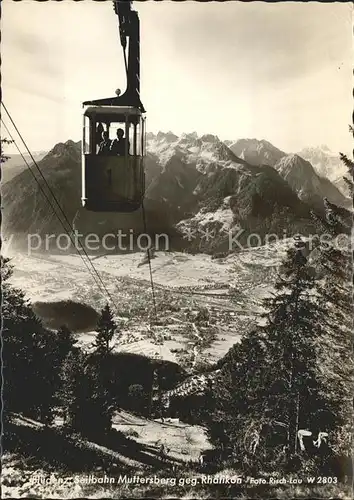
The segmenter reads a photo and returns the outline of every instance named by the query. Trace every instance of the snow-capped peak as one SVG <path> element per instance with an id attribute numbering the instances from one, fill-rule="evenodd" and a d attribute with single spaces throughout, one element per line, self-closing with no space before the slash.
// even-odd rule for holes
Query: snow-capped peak
<path id="1" fill-rule="evenodd" d="M 207 142 L 216 143 L 220 142 L 219 138 L 215 135 L 211 134 L 205 134 L 201 136 L 200 139 L 203 142 Z"/>
<path id="2" fill-rule="evenodd" d="M 266 164 L 274 167 L 279 160 L 287 154 L 285 153 L 274 146 L 269 142 L 265 140 L 262 140 L 246 138 L 247 139 L 240 139 L 234 142 L 228 141 L 224 142 L 231 150 L 235 155 L 254 165 Z"/>
<path id="3" fill-rule="evenodd" d="M 225 161 L 234 161 L 234 156 L 224 143 L 221 142 L 217 136 L 210 134 L 204 134 L 200 138 L 196 132 L 188 133 L 183 133 L 179 138 L 171 132 L 165 133 L 160 132 L 156 135 L 151 135 L 147 136 L 147 150 L 158 157 L 161 165 L 165 165 L 176 154 L 185 156 L 187 162 L 196 162 L 198 165 L 206 163 Z"/>
<path id="4" fill-rule="evenodd" d="M 320 176 L 325 177 L 332 181 L 335 181 L 342 177 L 346 172 L 346 168 L 339 156 L 339 154 L 332 151 L 325 145 L 320 146 L 303 148 L 299 153 L 300 156 L 310 162 Z"/>
<path id="5" fill-rule="evenodd" d="M 156 136 L 157 139 L 160 140 L 164 140 L 170 143 L 171 143 L 175 142 L 178 138 L 177 134 L 176 136 L 172 131 L 169 131 L 166 133 L 159 131 Z"/>
<path id="6" fill-rule="evenodd" d="M 189 133 L 182 133 L 181 138 L 182 139 L 196 140 L 198 139 L 198 135 L 196 131 Z"/>

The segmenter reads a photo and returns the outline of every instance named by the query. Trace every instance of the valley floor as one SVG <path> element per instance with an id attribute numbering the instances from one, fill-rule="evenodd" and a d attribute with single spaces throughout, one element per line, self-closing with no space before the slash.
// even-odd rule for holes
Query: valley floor
<path id="1" fill-rule="evenodd" d="M 141 265 L 144 255 L 140 252 L 128 254 L 90 257 L 114 301 L 113 307 L 121 324 L 121 334 L 115 349 L 119 351 L 140 353 L 179 363 L 188 367 L 195 367 L 197 363 L 214 362 L 224 355 L 234 343 L 238 341 L 243 332 L 255 325 L 261 311 L 260 302 L 270 289 L 280 261 L 286 247 L 286 243 L 246 251 L 221 259 L 214 259 L 205 254 L 194 255 L 172 252 L 158 252 L 151 262 L 158 313 L 158 325 L 151 327 L 151 319 L 153 315 L 153 305 L 148 264 Z M 15 268 L 12 283 L 24 290 L 33 304 L 72 301 L 87 305 L 98 311 L 105 305 L 107 299 L 99 289 L 78 255 L 61 255 L 39 254 L 34 255 L 14 254 L 13 261 Z M 190 327 L 194 312 L 206 307 L 210 314 L 210 325 L 197 331 Z M 91 346 L 94 335 L 94 325 L 87 325 L 86 329 L 80 333 L 79 340 L 83 346 Z"/>
<path id="2" fill-rule="evenodd" d="M 188 425 L 175 419 L 166 421 L 148 419 L 118 410 L 113 419 L 113 431 L 106 437 L 90 441 L 79 436 L 65 434 L 59 420 L 51 428 L 20 415 L 14 415 L 6 431 L 7 447 L 3 457 L 2 498 L 229 498 L 250 499 L 277 498 L 281 499 L 298 498 L 351 498 L 351 487 L 339 485 L 295 485 L 287 477 L 285 485 L 272 485 L 260 470 L 253 479 L 267 481 L 260 485 L 241 475 L 241 483 L 228 484 L 220 482 L 220 477 L 240 478 L 236 465 L 228 470 L 203 469 L 197 464 L 200 451 L 210 448 L 205 430 L 198 425 Z M 289 242 L 250 250 L 220 259 L 213 259 L 209 256 L 170 252 L 157 252 L 152 264 L 159 324 L 151 324 L 153 310 L 148 266 L 142 263 L 143 254 L 109 255 L 90 257 L 114 300 L 114 311 L 120 326 L 119 337 L 113 339 L 116 351 L 136 353 L 177 362 L 192 373 L 197 370 L 199 364 L 209 364 L 221 358 L 242 335 L 260 321 L 261 299 L 271 291 L 279 264 Z M 23 290 L 34 305 L 39 303 L 48 305 L 43 321 L 53 325 L 62 319 L 54 317 L 52 305 L 84 304 L 99 312 L 107 300 L 94 283 L 85 266 L 77 255 L 31 255 L 17 254 L 13 256 L 14 272 L 11 282 Z M 95 335 L 93 323 L 75 332 L 83 349 L 90 350 Z M 197 322 L 197 314 L 204 309 L 210 314 L 206 320 Z M 123 482 L 125 478 L 144 478 L 150 481 Z M 168 452 L 164 457 L 160 452 L 162 443 Z M 204 480 L 206 475 L 211 479 L 207 484 Z M 275 470 L 274 477 L 279 479 Z"/>

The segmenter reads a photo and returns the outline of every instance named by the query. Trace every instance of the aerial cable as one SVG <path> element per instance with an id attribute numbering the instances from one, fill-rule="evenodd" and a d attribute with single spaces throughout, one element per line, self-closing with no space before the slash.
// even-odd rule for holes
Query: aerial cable
<path id="1" fill-rule="evenodd" d="M 151 262 L 150 247 L 147 250 L 147 256 L 149 268 L 150 281 L 152 298 L 154 315 L 156 325 L 158 318 L 156 300 L 152 270 Z M 122 44 L 124 60 L 125 69 L 127 82 L 127 86 L 129 83 L 129 77 L 128 64 L 126 50 L 126 43 L 120 43 Z M 144 230 L 147 235 L 147 225 L 145 208 L 142 200 L 142 213 Z M 114 9 L 117 15 L 118 14 L 117 9 L 117 5 L 116 0 L 114 0 Z M 161 356 L 161 347 L 159 343 L 160 358 Z M 150 317 L 150 326 L 152 325 L 151 316 Z M 130 37 L 129 39 L 129 45 L 130 43 Z"/>
<path id="2" fill-rule="evenodd" d="M 154 285 L 152 273 L 151 258 L 150 254 L 150 250 L 148 247 L 147 251 L 147 255 L 149 268 L 150 280 L 152 297 L 153 305 L 154 309 L 155 323 L 157 322 L 157 312 L 156 299 Z M 147 235 L 147 228 L 146 215 L 145 211 L 144 202 L 142 202 L 142 210 L 143 220 L 144 230 Z"/>
<path id="3" fill-rule="evenodd" d="M 147 249 L 147 254 L 149 269 L 151 288 L 153 304 L 155 320 L 155 323 L 157 323 L 158 317 L 157 312 L 156 299 L 153 279 L 151 262 L 150 249 Z M 144 204 L 142 201 L 142 210 L 143 220 L 144 230 L 147 235 L 147 227 L 146 216 Z M 127 57 L 125 47 L 123 47 L 123 51 L 125 67 L 126 73 L 127 81 L 128 83 L 128 68 Z"/>
<path id="4" fill-rule="evenodd" d="M 40 174 L 43 179 L 45 184 L 55 201 L 58 207 L 70 229 L 72 234 L 70 234 L 45 192 L 42 187 L 37 178 L 31 170 L 27 161 L 21 152 L 11 134 L 6 126 L 3 121 L 2 121 L 11 138 L 15 142 L 16 147 L 32 174 L 39 186 L 46 199 L 60 222 L 64 230 L 68 235 L 71 242 L 74 246 L 76 248 L 77 252 L 97 284 L 96 280 L 82 255 L 80 254 L 79 250 L 74 243 L 72 236 L 74 230 L 66 215 L 42 173 L 38 165 L 23 139 L 9 113 L 6 108 L 4 104 L 2 103 L 6 112 L 8 115 L 14 127 L 25 146 L 33 162 Z M 79 243 L 81 251 L 83 251 L 100 283 L 99 288 L 104 290 L 103 294 L 104 292 L 109 299 L 118 311 L 118 309 L 110 293 L 106 287 L 95 267 L 92 263 L 84 247 Z"/>
<path id="5" fill-rule="evenodd" d="M 59 203 L 55 195 L 49 185 L 36 161 L 35 160 L 12 118 L 3 101 L 2 104 L 13 126 L 25 147 L 29 155 L 40 174 L 45 184 L 57 205 L 66 222 L 72 233 L 74 233 L 73 228 L 65 213 Z M 73 244 L 82 260 L 89 271 L 87 264 L 74 243 L 72 236 L 67 229 L 49 199 L 43 188 L 38 181 L 38 180 L 30 168 L 28 163 L 12 136 L 2 119 L 1 120 L 2 122 L 10 136 L 10 137 L 14 142 L 18 151 L 28 167 L 39 186 L 46 199 L 63 227 L 64 230 L 68 235 L 72 244 Z M 92 263 L 84 247 L 79 243 L 82 250 L 89 262 L 103 289 L 118 312 L 118 308 L 96 269 Z"/>
<path id="6" fill-rule="evenodd" d="M 27 160 L 22 153 L 8 128 L 1 118 L 1 121 L 6 130 L 14 144 L 17 150 L 31 173 L 31 174 L 37 183 L 43 195 L 57 217 L 59 221 L 63 227 L 66 233 L 68 234 L 72 243 L 71 235 L 67 231 L 62 220 L 61 219 L 58 214 L 50 200 L 39 181 L 32 170 Z M 89 272 L 102 292 L 101 285 L 97 282 L 95 277 L 80 253 L 79 252 L 76 246 L 75 247 L 79 255 L 83 261 Z M 105 293 L 104 288 L 102 293 Z"/>

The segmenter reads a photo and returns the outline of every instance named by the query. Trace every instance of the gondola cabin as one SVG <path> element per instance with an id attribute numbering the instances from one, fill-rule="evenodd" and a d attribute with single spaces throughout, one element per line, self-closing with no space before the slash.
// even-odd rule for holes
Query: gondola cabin
<path id="1" fill-rule="evenodd" d="M 86 209 L 96 212 L 131 212 L 136 210 L 141 206 L 144 194 L 145 183 L 144 164 L 143 160 L 145 152 L 145 119 L 141 110 L 135 107 L 127 106 L 99 106 L 89 105 L 84 108 L 83 118 L 82 183 L 82 204 Z"/>

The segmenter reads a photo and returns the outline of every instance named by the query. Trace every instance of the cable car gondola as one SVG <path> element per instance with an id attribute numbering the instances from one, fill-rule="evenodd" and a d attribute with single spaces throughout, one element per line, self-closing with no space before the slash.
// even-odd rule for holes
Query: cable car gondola
<path id="1" fill-rule="evenodd" d="M 126 64 L 127 82 L 126 92 L 120 96 L 120 91 L 116 91 L 116 97 L 83 102 L 83 120 L 82 161 L 82 204 L 88 210 L 98 212 L 131 212 L 137 210 L 142 204 L 145 186 L 144 160 L 145 148 L 145 110 L 140 99 L 140 33 L 138 13 L 131 9 L 131 2 L 114 1 L 114 9 L 119 19 L 121 44 L 123 48 L 124 58 Z M 129 38 L 128 63 L 126 57 L 126 52 L 127 38 Z"/>

